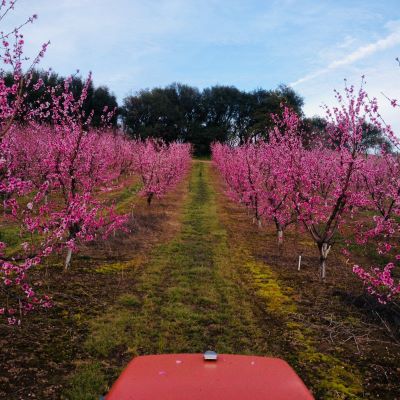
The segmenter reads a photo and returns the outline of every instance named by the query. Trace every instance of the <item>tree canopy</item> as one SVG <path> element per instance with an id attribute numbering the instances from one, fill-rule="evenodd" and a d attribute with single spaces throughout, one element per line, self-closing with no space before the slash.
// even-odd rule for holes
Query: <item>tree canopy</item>
<path id="1" fill-rule="evenodd" d="M 283 103 L 302 116 L 303 99 L 292 89 L 283 85 L 274 90 L 257 89 L 251 92 L 242 91 L 233 86 L 214 86 L 201 91 L 197 88 L 179 83 L 174 83 L 164 88 L 157 88 L 142 90 L 131 96 L 125 97 L 121 111 L 124 128 L 130 135 L 141 138 L 154 137 L 160 137 L 169 142 L 176 140 L 193 143 L 196 154 L 201 155 L 209 154 L 211 143 L 217 141 L 235 143 L 242 143 L 255 138 L 267 137 L 268 127 L 272 126 L 271 113 L 279 114 Z"/>

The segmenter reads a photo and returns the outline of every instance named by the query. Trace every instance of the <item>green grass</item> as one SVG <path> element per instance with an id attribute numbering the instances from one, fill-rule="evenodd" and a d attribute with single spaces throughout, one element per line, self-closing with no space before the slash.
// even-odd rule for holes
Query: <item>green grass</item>
<path id="1" fill-rule="evenodd" d="M 211 159 L 211 155 L 204 155 L 200 156 L 194 156 L 193 158 L 194 160 L 203 161 L 210 161 Z"/>
<path id="2" fill-rule="evenodd" d="M 141 303 L 137 296 L 127 293 L 122 295 L 118 298 L 118 303 L 122 305 L 123 306 L 134 308 L 139 307 Z"/>
<path id="3" fill-rule="evenodd" d="M 99 399 L 99 393 L 102 393 L 105 388 L 105 377 L 102 371 L 101 367 L 99 363 L 94 363 L 82 366 L 77 369 L 74 376 L 70 382 L 70 386 L 66 392 L 64 398 L 68 399 L 81 400 Z"/>
<path id="4" fill-rule="evenodd" d="M 201 352 L 209 348 L 227 352 L 259 353 L 266 349 L 257 348 L 252 339 L 263 334 L 257 330 L 250 304 L 244 304 L 240 291 L 237 286 L 224 276 L 224 257 L 220 254 L 229 252 L 225 233 L 218 224 L 215 202 L 206 178 L 207 170 L 200 162 L 194 166 L 191 182 L 192 191 L 184 211 L 182 230 L 178 237 L 167 243 L 156 248 L 152 255 L 151 259 L 132 294 L 137 312 L 131 316 L 125 309 L 131 307 L 128 301 L 124 301 L 111 311 L 95 320 L 91 330 L 94 334 L 90 337 L 88 344 L 90 351 L 106 357 L 105 349 L 112 353 L 113 349 L 110 343 L 114 340 L 114 348 L 124 345 L 132 355 L 172 352 Z M 126 330 L 133 334 L 125 335 Z"/>
<path id="5" fill-rule="evenodd" d="M 116 211 L 120 213 L 126 212 L 132 209 L 133 205 L 138 193 L 142 186 L 140 182 L 133 185 L 128 186 L 114 198 L 112 199 L 114 203 L 115 201 L 116 207 Z"/>
<path id="6" fill-rule="evenodd" d="M 0 231 L 0 240 L 8 245 L 7 246 L 5 253 L 9 257 L 14 255 L 22 251 L 21 243 L 26 242 L 30 243 L 32 239 L 37 240 L 39 235 L 31 236 L 25 233 L 22 236 L 20 228 L 17 224 L 7 223 L 9 224 L 2 224 Z"/>

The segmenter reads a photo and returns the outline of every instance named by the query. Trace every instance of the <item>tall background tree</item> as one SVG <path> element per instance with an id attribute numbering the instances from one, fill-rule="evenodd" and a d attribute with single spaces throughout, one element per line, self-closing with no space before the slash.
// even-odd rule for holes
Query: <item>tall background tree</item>
<path id="1" fill-rule="evenodd" d="M 294 110 L 297 114 L 302 115 L 303 100 L 293 89 L 282 85 L 274 90 L 257 89 L 251 92 L 242 91 L 233 86 L 222 86 L 218 85 L 200 90 L 194 87 L 178 83 L 174 83 L 164 88 L 157 88 L 142 90 L 131 96 L 125 98 L 121 109 L 124 128 L 131 136 L 143 138 L 160 137 L 168 142 L 176 140 L 193 143 L 195 155 L 209 155 L 211 143 L 216 141 L 234 143 L 240 143 L 261 138 L 267 139 L 267 133 L 272 125 L 271 114 L 279 114 L 282 103 Z"/>

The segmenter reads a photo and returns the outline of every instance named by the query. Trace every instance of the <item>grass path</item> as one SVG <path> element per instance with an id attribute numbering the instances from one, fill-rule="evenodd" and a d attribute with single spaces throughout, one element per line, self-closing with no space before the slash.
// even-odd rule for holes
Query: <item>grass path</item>
<path id="1" fill-rule="evenodd" d="M 297 310 L 289 288 L 281 288 L 273 272 L 263 263 L 255 259 L 243 243 L 233 243 L 219 217 L 214 183 L 210 176 L 210 162 L 195 161 L 189 183 L 189 195 L 184 205 L 180 231 L 177 236 L 153 249 L 148 261 L 141 270 L 134 285 L 126 293 L 121 293 L 115 305 L 89 322 L 89 333 L 85 346 L 89 358 L 83 361 L 70 381 L 71 385 L 64 395 L 71 400 L 98 398 L 98 394 L 105 391 L 130 359 L 136 355 L 164 353 L 197 352 L 213 349 L 221 353 L 233 353 L 283 356 L 297 367 L 314 365 L 313 374 L 319 381 L 321 398 L 356 398 L 360 390 L 357 372 L 347 372 L 347 366 L 333 357 L 318 352 L 314 345 L 311 331 L 298 321 L 293 322 L 289 317 Z"/>

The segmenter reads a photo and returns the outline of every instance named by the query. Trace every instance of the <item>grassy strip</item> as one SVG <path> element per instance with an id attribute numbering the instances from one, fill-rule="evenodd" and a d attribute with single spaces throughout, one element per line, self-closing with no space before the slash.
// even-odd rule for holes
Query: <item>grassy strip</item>
<path id="1" fill-rule="evenodd" d="M 85 345 L 93 364 L 101 363 L 108 374 L 108 379 L 112 381 L 118 375 L 121 366 L 133 356 L 145 354 L 187 352 L 202 352 L 208 349 L 215 349 L 219 352 L 253 354 L 267 354 L 265 334 L 258 325 L 249 300 L 244 297 L 240 289 L 229 277 L 230 260 L 226 257 L 230 250 L 227 244 L 226 232 L 219 227 L 214 196 L 208 182 L 208 170 L 201 161 L 194 165 L 190 183 L 191 190 L 184 212 L 181 233 L 167 244 L 156 247 L 136 284 L 129 293 L 121 294 L 117 304 L 109 311 L 89 322 L 90 334 Z M 90 399 L 91 390 L 83 384 L 81 393 L 76 386 L 81 380 L 76 376 L 82 373 L 78 370 L 71 384 L 75 386 L 75 390 Z M 70 395 L 69 399 L 79 398 Z M 104 373 L 105 384 L 107 377 Z"/>

